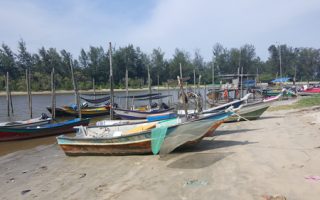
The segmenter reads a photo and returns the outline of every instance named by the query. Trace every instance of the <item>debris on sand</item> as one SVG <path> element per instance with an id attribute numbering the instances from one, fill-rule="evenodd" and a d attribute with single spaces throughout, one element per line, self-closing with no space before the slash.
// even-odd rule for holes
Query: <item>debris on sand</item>
<path id="1" fill-rule="evenodd" d="M 205 186 L 209 183 L 208 182 L 204 180 L 200 180 L 195 179 L 191 180 L 185 181 L 187 182 L 183 185 L 186 186 L 194 186 L 196 187 L 201 186 Z"/>
<path id="2" fill-rule="evenodd" d="M 281 195 L 272 196 L 268 195 L 264 195 L 262 196 L 264 200 L 287 200 L 287 198 L 285 196 Z"/>
<path id="3" fill-rule="evenodd" d="M 21 195 L 23 195 L 31 191 L 32 190 L 29 189 L 21 191 Z"/>
<path id="4" fill-rule="evenodd" d="M 79 178 L 84 178 L 86 175 L 86 173 L 81 173 Z"/>

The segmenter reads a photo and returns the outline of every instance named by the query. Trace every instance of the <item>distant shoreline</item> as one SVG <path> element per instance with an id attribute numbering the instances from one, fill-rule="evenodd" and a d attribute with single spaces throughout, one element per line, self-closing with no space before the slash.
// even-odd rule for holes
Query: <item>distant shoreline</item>
<path id="1" fill-rule="evenodd" d="M 51 91 L 32 91 L 32 95 L 51 95 Z M 27 95 L 27 92 L 25 91 L 13 91 L 10 93 L 14 96 L 20 96 Z M 55 93 L 58 94 L 72 94 L 75 92 L 72 90 L 56 90 Z M 133 88 L 129 88 L 128 91 L 131 92 L 148 91 L 148 88 L 136 88 L 138 89 Z M 79 90 L 80 94 L 92 94 L 93 92 L 93 90 Z M 111 91 L 108 89 L 103 89 L 101 90 L 96 90 L 97 95 L 98 94 L 101 93 L 107 93 Z M 114 89 L 115 94 L 116 93 L 120 92 L 124 92 L 127 90 L 125 89 Z M 6 96 L 6 92 L 4 91 L 0 91 L 0 96 Z M 167 90 L 167 88 L 165 87 L 159 87 L 159 90 Z M 155 91 L 157 90 L 157 87 L 152 87 L 152 90 Z M 170 89 L 172 89 L 171 87 Z"/>

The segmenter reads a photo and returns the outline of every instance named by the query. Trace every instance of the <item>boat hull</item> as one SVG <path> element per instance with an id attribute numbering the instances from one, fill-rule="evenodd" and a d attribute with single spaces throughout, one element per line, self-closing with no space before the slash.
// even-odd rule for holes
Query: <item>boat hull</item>
<path id="1" fill-rule="evenodd" d="M 39 127 L 39 128 L 35 127 L 17 128 L 0 128 L 0 142 L 5 141 L 20 140 L 29 139 L 48 136 L 64 134 L 62 133 L 68 133 L 75 132 L 74 128 L 72 127 L 77 126 L 83 125 L 85 126 L 89 124 L 89 119 L 83 119 L 85 120 L 80 120 L 72 122 L 73 123 L 64 124 L 60 126 L 55 126 L 55 124 L 52 124 L 52 126 L 47 128 L 43 128 Z"/>
<path id="2" fill-rule="evenodd" d="M 85 118 L 91 117 L 102 116 L 111 114 L 110 113 L 110 108 L 108 107 L 99 107 L 97 108 L 85 108 L 81 109 L 81 113 L 82 117 L 87 117 Z M 66 106 L 66 107 L 59 108 L 55 108 L 57 118 L 58 117 L 69 116 L 78 117 L 78 111 L 74 110 L 71 108 Z M 49 107 L 47 107 L 47 110 L 51 113 L 52 113 L 52 109 Z"/>
<path id="3" fill-rule="evenodd" d="M 29 124 L 27 119 L 27 121 L 24 121 L 27 123 L 15 124 L 10 125 L 10 123 L 7 123 L 7 125 L 0 125 L 0 128 L 22 128 L 30 126 L 38 126 L 50 123 L 52 119 L 50 118 L 47 119 L 39 120 L 32 122 L 31 120 Z"/>
<path id="4" fill-rule="evenodd" d="M 123 109 L 114 109 L 115 114 L 122 119 L 128 119 L 126 120 L 135 119 L 146 119 L 149 115 L 165 113 L 169 112 L 173 110 L 173 108 L 169 108 L 171 109 L 158 110 L 150 111 L 146 112 L 142 111 L 129 110 Z"/>
<path id="5" fill-rule="evenodd" d="M 241 109 L 240 110 L 238 114 L 246 119 L 240 118 L 240 120 L 238 116 L 233 116 L 226 120 L 225 123 L 228 123 L 241 121 L 245 121 L 245 119 L 250 120 L 255 120 L 259 118 L 270 106 L 270 103 L 258 103 L 260 104 L 249 106 L 251 105 L 246 106 Z"/>
<path id="6" fill-rule="evenodd" d="M 112 138 L 96 138 L 74 137 L 59 136 L 57 139 L 59 145 L 66 155 L 70 156 L 93 155 L 106 155 L 110 156 L 121 155 L 129 155 L 150 154 L 152 153 L 151 146 L 151 130 L 147 131 L 129 135 Z M 190 133 L 197 132 L 201 133 L 178 145 L 179 147 L 184 146 L 196 145 L 204 137 L 208 135 L 213 134 L 214 130 L 222 123 L 225 118 L 225 114 L 220 118 L 216 119 L 209 118 L 204 120 L 198 120 L 178 126 L 170 127 L 168 128 L 167 135 L 174 134 L 182 134 L 186 132 Z"/>

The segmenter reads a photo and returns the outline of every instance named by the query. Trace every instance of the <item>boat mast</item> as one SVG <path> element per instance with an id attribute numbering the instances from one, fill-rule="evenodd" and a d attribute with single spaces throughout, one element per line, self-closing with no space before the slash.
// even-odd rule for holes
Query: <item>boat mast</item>
<path id="1" fill-rule="evenodd" d="M 70 66 L 72 79 L 74 90 L 75 98 L 75 102 L 77 106 L 78 110 L 78 117 L 81 119 L 82 118 L 81 113 L 80 100 L 79 96 L 78 89 L 74 74 L 73 62 L 71 56 L 70 57 Z"/>
<path id="2" fill-rule="evenodd" d="M 54 68 L 52 68 L 51 77 L 51 97 L 52 95 L 51 100 L 52 100 L 51 109 L 52 119 L 55 119 L 55 114 L 56 116 L 55 109 L 56 104 L 55 89 L 54 73 L 54 70 L 55 72 Z"/>
<path id="3" fill-rule="evenodd" d="M 151 83 L 150 70 L 150 66 L 148 63 L 147 67 L 148 75 L 148 86 L 149 94 L 151 94 Z M 151 102 L 152 102 L 151 98 L 149 98 L 149 103 L 151 109 Z"/>
<path id="4" fill-rule="evenodd" d="M 113 82 L 113 77 L 112 60 L 112 46 L 110 41 L 109 44 L 109 55 L 110 71 L 109 77 L 110 85 L 110 105 L 111 103 L 110 108 L 110 119 L 113 120 L 113 109 L 114 99 Z"/>

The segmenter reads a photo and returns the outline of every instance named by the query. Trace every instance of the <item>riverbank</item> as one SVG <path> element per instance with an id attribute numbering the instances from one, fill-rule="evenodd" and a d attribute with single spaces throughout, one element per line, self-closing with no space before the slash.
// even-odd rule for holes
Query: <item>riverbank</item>
<path id="1" fill-rule="evenodd" d="M 32 94 L 35 95 L 50 95 L 51 93 L 51 91 L 32 91 Z M 73 94 L 74 92 L 74 90 L 58 90 L 54 92 L 57 94 Z M 148 91 L 148 88 L 132 88 L 128 89 L 129 92 L 135 92 Z M 21 91 L 12 91 L 11 94 L 16 96 L 23 95 L 27 95 L 27 92 Z M 93 90 L 79 90 L 80 94 L 93 94 Z M 102 93 L 108 93 L 111 91 L 108 89 L 103 89 L 99 90 L 95 90 L 97 94 Z M 116 93 L 121 92 L 125 92 L 126 90 L 124 89 L 114 89 L 115 94 Z M 0 91 L 0 96 L 6 96 L 6 92 L 4 91 Z M 163 87 L 159 87 L 159 90 L 167 90 L 167 88 Z M 152 88 L 153 91 L 155 91 L 158 89 Z"/>
<path id="2" fill-rule="evenodd" d="M 289 200 L 311 200 L 319 198 L 320 182 L 317 178 L 320 174 L 320 133 L 320 116 L 318 107 L 303 109 L 272 111 L 268 111 L 257 121 L 224 124 L 218 129 L 214 138 L 207 138 L 194 148 L 187 151 L 176 152 L 164 157 L 148 155 L 142 156 L 95 157 L 66 157 L 57 144 L 39 146 L 35 148 L 16 152 L 0 157 L 1 197 L 3 199 L 159 199 L 228 199 L 265 200 L 269 196 L 284 196 Z"/>

